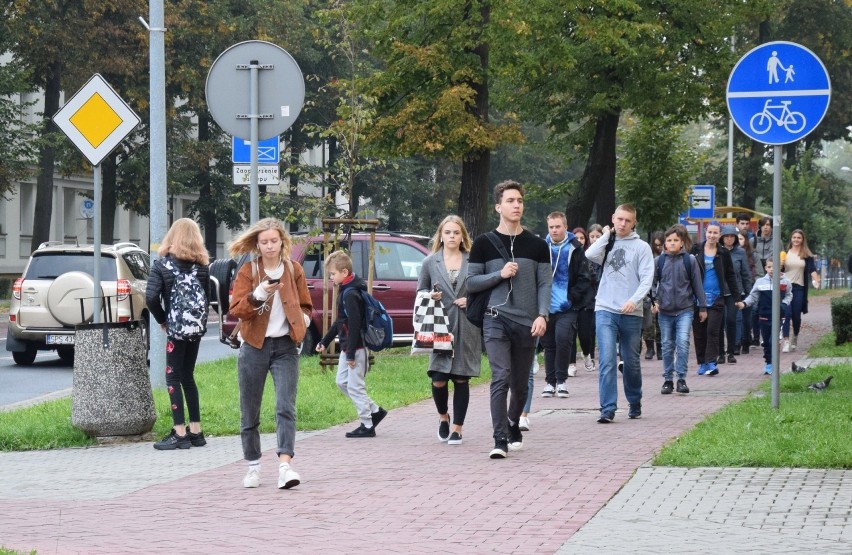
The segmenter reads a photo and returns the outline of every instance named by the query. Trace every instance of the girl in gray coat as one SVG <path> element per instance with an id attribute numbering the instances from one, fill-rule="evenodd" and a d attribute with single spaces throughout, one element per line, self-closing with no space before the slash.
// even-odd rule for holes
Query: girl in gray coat
<path id="1" fill-rule="evenodd" d="M 463 222 L 458 216 L 448 215 L 440 224 L 433 238 L 432 254 L 424 259 L 418 283 L 418 291 L 430 294 L 432 299 L 440 301 L 449 321 L 449 331 L 453 334 L 454 344 L 453 356 L 432 352 L 428 372 L 432 382 L 432 394 L 439 416 L 438 439 L 451 445 L 462 444 L 462 430 L 469 402 L 469 379 L 480 375 L 481 355 L 481 330 L 469 322 L 466 316 L 468 257 L 471 246 L 471 240 Z M 453 406 L 454 411 L 451 428 L 448 404 L 449 396 L 448 381 L 454 382 Z"/>

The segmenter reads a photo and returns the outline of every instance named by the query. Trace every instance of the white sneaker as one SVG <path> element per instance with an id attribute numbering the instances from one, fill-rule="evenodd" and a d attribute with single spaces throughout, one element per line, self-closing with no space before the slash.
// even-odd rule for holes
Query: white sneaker
<path id="1" fill-rule="evenodd" d="M 790 344 L 789 340 L 785 339 L 783 342 L 781 352 L 786 353 L 790 352 Z"/>
<path id="2" fill-rule="evenodd" d="M 594 372 L 595 370 L 595 364 L 594 359 L 592 359 L 591 355 L 585 355 L 584 358 L 584 366 L 587 372 Z"/>
<path id="3" fill-rule="evenodd" d="M 533 363 L 532 372 L 533 374 L 537 374 L 540 368 L 540 366 L 537 357 L 535 357 Z"/>
<path id="4" fill-rule="evenodd" d="M 256 488 L 260 486 L 261 480 L 260 474 L 259 470 L 254 468 L 250 468 L 243 481 L 243 486 L 246 488 Z"/>
<path id="5" fill-rule="evenodd" d="M 279 470 L 278 489 L 289 489 L 295 487 L 300 483 L 300 477 L 298 473 L 294 471 L 288 463 L 281 463 L 279 466 Z"/>
<path id="6" fill-rule="evenodd" d="M 556 393 L 558 398 L 565 398 L 569 397 L 569 392 L 567 386 L 564 382 L 557 384 Z"/>
<path id="7" fill-rule="evenodd" d="M 519 419 L 519 427 L 521 431 L 529 431 L 530 429 L 530 421 L 528 417 L 526 416 L 521 416 Z"/>
<path id="8" fill-rule="evenodd" d="M 574 364 L 570 364 L 568 368 L 567 373 L 569 377 L 575 377 L 576 373 L 576 365 Z"/>
<path id="9" fill-rule="evenodd" d="M 541 396 L 545 398 L 552 398 L 556 392 L 556 390 L 554 386 L 550 384 L 546 384 L 542 392 Z"/>

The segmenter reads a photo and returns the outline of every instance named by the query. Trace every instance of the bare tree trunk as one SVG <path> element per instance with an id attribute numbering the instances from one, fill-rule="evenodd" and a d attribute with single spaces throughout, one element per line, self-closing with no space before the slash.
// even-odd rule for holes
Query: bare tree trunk
<path id="1" fill-rule="evenodd" d="M 491 205 L 491 196 L 488 189 L 491 155 L 490 150 L 481 149 L 468 153 L 462 164 L 461 185 L 458 206 L 458 211 L 470 234 L 475 236 L 490 230 L 487 207 Z M 487 124 L 489 119 L 489 85 L 487 76 L 489 63 L 490 46 L 481 35 L 480 43 L 470 51 L 479 58 L 480 68 L 480 79 L 469 83 L 475 93 L 475 104 L 470 110 L 483 124 Z M 483 2 L 480 6 L 480 15 L 482 28 L 486 27 L 490 20 L 491 7 L 489 2 Z"/>
<path id="2" fill-rule="evenodd" d="M 202 203 L 199 212 L 204 239 L 205 247 L 211 259 L 215 259 L 217 254 L 217 230 L 218 226 L 217 217 L 215 206 L 209 203 Z M 206 164 L 199 175 L 199 181 L 201 185 L 199 189 L 199 195 L 201 199 L 213 199 L 214 195 L 210 172 Z M 199 115 L 198 122 L 198 138 L 201 143 L 212 140 L 212 134 L 210 128 L 211 122 L 209 113 L 205 112 Z"/>
<path id="3" fill-rule="evenodd" d="M 53 205 L 53 180 L 56 151 L 50 140 L 41 142 L 38 164 L 39 168 L 34 215 L 34 221 L 39 225 L 34 225 L 31 243 L 31 250 L 35 250 L 41 243 L 49 240 Z M 51 132 L 58 132 L 58 128 L 53 124 L 52 116 L 58 111 L 61 86 L 62 66 L 61 62 L 54 62 L 48 65 L 45 83 L 45 96 L 44 119 L 41 135 L 42 140 Z"/>
<path id="4" fill-rule="evenodd" d="M 289 195 L 291 206 L 295 209 L 298 205 L 298 193 L 299 177 L 298 172 L 294 170 L 298 168 L 300 160 L 300 154 L 303 148 L 302 141 L 300 140 L 302 127 L 297 120 L 290 129 L 290 134 L 289 163 L 291 171 L 289 173 Z M 289 223 L 290 232 L 297 232 L 299 226 L 298 222 L 294 220 Z"/>
<path id="5" fill-rule="evenodd" d="M 102 168 L 102 203 L 100 208 L 101 224 L 101 243 L 105 245 L 111 245 L 115 243 L 115 216 L 117 204 L 116 190 L 117 172 L 117 152 L 113 152 L 104 159 L 101 164 Z"/>
<path id="6" fill-rule="evenodd" d="M 596 222 L 605 225 L 610 223 L 615 206 L 616 139 L 620 115 L 619 111 L 599 117 L 595 123 L 595 134 L 584 171 L 580 180 L 578 194 L 573 198 L 569 198 L 566 205 L 566 216 L 570 226 L 587 226 L 592 214 L 592 210 L 596 205 Z"/>

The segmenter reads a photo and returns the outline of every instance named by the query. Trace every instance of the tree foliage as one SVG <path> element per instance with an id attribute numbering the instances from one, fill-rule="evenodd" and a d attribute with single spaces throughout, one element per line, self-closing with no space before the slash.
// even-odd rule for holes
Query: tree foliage
<path id="1" fill-rule="evenodd" d="M 623 134 L 617 185 L 618 201 L 632 204 L 636 207 L 639 224 L 645 231 L 663 230 L 677 222 L 677 214 L 687 211 L 689 189 L 700 167 L 697 153 L 681 138 L 682 128 L 673 124 L 666 118 L 642 118 Z"/>

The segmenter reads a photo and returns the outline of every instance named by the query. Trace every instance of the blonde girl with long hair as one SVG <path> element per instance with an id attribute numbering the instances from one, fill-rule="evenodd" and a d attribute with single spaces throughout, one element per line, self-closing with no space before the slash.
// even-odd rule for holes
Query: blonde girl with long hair
<path id="1" fill-rule="evenodd" d="M 472 242 L 462 219 L 455 215 L 449 215 L 442 220 L 433 236 L 432 254 L 424 259 L 417 286 L 420 295 L 428 295 L 435 301 L 440 302 L 449 322 L 449 330 L 453 337 L 454 356 L 432 352 L 427 373 L 431 380 L 433 398 L 439 417 L 437 439 L 450 445 L 462 444 L 462 430 L 469 403 L 469 379 L 479 376 L 481 363 L 480 330 L 468 321 L 466 316 L 467 296 L 466 284 L 469 254 Z M 450 380 L 453 382 L 453 408 L 452 423 L 448 405 Z"/>
<path id="2" fill-rule="evenodd" d="M 792 284 L 793 297 L 789 308 L 791 317 L 784 320 L 782 334 L 785 339 L 782 348 L 783 352 L 793 351 L 797 349 L 798 336 L 801 328 L 802 314 L 808 314 L 808 291 L 811 286 L 818 289 L 820 285 L 820 276 L 816 268 L 815 258 L 808 246 L 804 231 L 796 228 L 791 234 L 787 247 L 786 256 L 783 267 L 785 274 Z M 791 338 L 789 331 L 791 319 L 793 326 L 793 334 Z"/>
<path id="3" fill-rule="evenodd" d="M 300 476 L 292 467 L 296 429 L 296 399 L 299 371 L 299 347 L 306 334 L 306 324 L 312 312 L 312 304 L 302 265 L 290 260 L 291 239 L 283 224 L 275 218 L 265 218 L 255 223 L 230 245 L 229 252 L 235 258 L 250 253 L 254 256 L 238 270 L 229 311 L 241 320 L 240 330 L 243 340 L 239 353 L 237 370 L 240 399 L 240 424 L 243 455 L 250 465 L 242 484 L 249 489 L 259 487 L 261 480 L 260 410 L 267 373 L 272 375 L 275 394 L 278 471 L 278 489 L 290 489 L 300 483 Z"/>
<path id="4" fill-rule="evenodd" d="M 206 445 L 206 440 L 202 431 L 198 388 L 193 376 L 201 339 L 206 331 L 206 317 L 209 286 L 208 256 L 199 227 L 195 221 L 182 217 L 174 222 L 163 239 L 157 253 L 159 258 L 153 264 L 148 278 L 146 290 L 146 302 L 152 319 L 158 323 L 167 334 L 166 355 L 166 383 L 171 405 L 173 428 L 164 438 L 153 445 L 156 450 L 188 449 L 192 446 L 199 447 Z M 204 313 L 199 317 L 196 329 L 169 329 L 167 324 L 171 306 L 171 294 L 176 279 L 186 279 L 195 274 L 204 295 Z M 184 400 L 189 414 L 189 425 L 187 428 L 184 410 Z"/>

